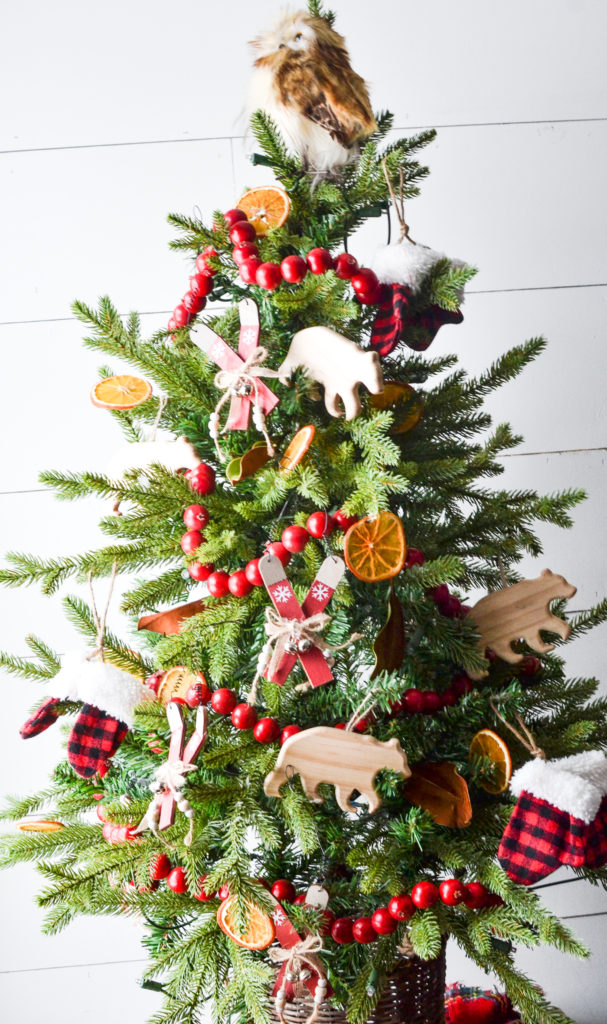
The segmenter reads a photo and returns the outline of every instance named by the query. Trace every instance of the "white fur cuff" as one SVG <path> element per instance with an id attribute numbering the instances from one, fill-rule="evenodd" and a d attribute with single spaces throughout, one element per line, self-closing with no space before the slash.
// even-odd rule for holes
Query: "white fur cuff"
<path id="1" fill-rule="evenodd" d="M 524 765 L 513 774 L 510 784 L 510 790 L 517 798 L 524 790 L 539 799 L 545 800 L 561 810 L 589 824 L 594 820 L 604 797 L 607 793 L 607 757 L 600 751 L 590 751 L 553 761 L 545 761 L 537 757 Z"/>
<path id="2" fill-rule="evenodd" d="M 114 667 L 108 663 L 97 660 L 88 661 L 86 653 L 72 652 L 62 657 L 62 666 L 59 672 L 45 687 L 46 695 L 55 698 L 81 701 L 94 706 L 114 718 L 130 726 L 133 724 L 133 711 L 137 705 L 154 699 L 153 692 L 135 677 Z"/>

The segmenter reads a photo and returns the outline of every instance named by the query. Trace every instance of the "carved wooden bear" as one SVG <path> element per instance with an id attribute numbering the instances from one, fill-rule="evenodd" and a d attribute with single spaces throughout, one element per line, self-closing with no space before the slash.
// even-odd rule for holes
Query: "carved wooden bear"
<path id="1" fill-rule="evenodd" d="M 406 780 L 411 775 L 406 756 L 396 738 L 382 742 L 370 736 L 323 726 L 319 726 L 295 734 L 284 743 L 278 756 L 275 768 L 265 779 L 264 788 L 267 795 L 281 797 L 280 788 L 293 774 L 298 773 L 306 796 L 313 802 L 323 802 L 317 791 L 319 783 L 333 783 L 337 801 L 341 809 L 347 812 L 355 812 L 359 809 L 351 801 L 352 792 L 356 790 L 368 801 L 369 813 L 374 813 L 382 804 L 374 786 L 376 773 L 384 768 L 397 772 Z"/>
<path id="2" fill-rule="evenodd" d="M 525 580 L 492 593 L 481 599 L 469 612 L 469 617 L 480 633 L 479 646 L 483 652 L 487 647 L 509 664 L 519 663 L 525 656 L 512 650 L 512 642 L 523 640 L 537 653 L 548 653 L 555 645 L 546 643 L 541 639 L 540 630 L 556 633 L 564 640 L 568 638 L 571 630 L 569 624 L 551 613 L 550 602 L 558 598 L 571 598 L 577 590 L 562 577 L 546 569 L 537 579 Z M 489 673 L 480 671 L 475 673 L 468 671 L 471 679 L 481 679 Z"/>

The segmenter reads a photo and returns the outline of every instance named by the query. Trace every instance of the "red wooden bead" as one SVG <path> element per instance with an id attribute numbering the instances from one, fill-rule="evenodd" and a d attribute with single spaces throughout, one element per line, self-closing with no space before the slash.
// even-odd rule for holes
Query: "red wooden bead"
<path id="1" fill-rule="evenodd" d="M 161 880 L 167 878 L 171 871 L 171 863 L 168 857 L 164 854 L 160 853 L 151 861 L 149 868 L 149 875 L 152 880 Z"/>
<path id="2" fill-rule="evenodd" d="M 199 504 L 194 504 L 189 506 L 184 510 L 183 517 L 184 524 L 191 530 L 202 530 L 209 523 L 209 514 L 207 508 Z"/>
<path id="3" fill-rule="evenodd" d="M 254 586 L 263 586 L 263 580 L 259 571 L 259 558 L 252 560 L 245 566 L 245 574 L 249 582 Z"/>
<path id="4" fill-rule="evenodd" d="M 183 304 L 190 313 L 194 315 L 203 310 L 206 304 L 206 299 L 201 294 L 196 294 L 191 291 L 187 291 L 182 300 Z"/>
<path id="5" fill-rule="evenodd" d="M 441 710 L 442 706 L 442 700 L 440 695 L 433 691 L 422 691 L 423 705 L 423 712 L 427 714 L 435 714 Z"/>
<path id="6" fill-rule="evenodd" d="M 485 906 L 490 907 L 500 907 L 505 905 L 502 897 L 495 893 L 489 892 L 488 893 Z"/>
<path id="7" fill-rule="evenodd" d="M 197 272 L 209 276 L 214 276 L 217 272 L 208 263 L 209 258 L 217 259 L 218 255 L 217 251 L 211 246 L 207 246 L 197 257 L 195 265 Z"/>
<path id="8" fill-rule="evenodd" d="M 263 264 L 259 257 L 250 257 L 242 262 L 239 267 L 240 278 L 247 284 L 255 284 L 256 282 L 257 269 Z"/>
<path id="9" fill-rule="evenodd" d="M 258 715 L 256 710 L 251 704 L 243 703 L 235 706 L 231 713 L 231 720 L 233 725 L 240 730 L 248 730 L 254 727 L 258 719 Z"/>
<path id="10" fill-rule="evenodd" d="M 314 248 L 308 253 L 306 258 L 307 264 L 311 272 L 316 275 L 323 274 L 333 268 L 334 263 L 333 258 L 328 250 L 324 248 Z"/>
<path id="11" fill-rule="evenodd" d="M 185 893 L 188 891 L 188 887 L 184 869 L 181 867 L 174 867 L 167 877 L 167 884 L 170 889 L 177 893 Z"/>
<path id="12" fill-rule="evenodd" d="M 176 330 L 178 325 L 176 323 L 173 317 L 172 317 L 168 320 L 167 325 L 167 330 L 172 333 Z"/>
<path id="13" fill-rule="evenodd" d="M 285 528 L 282 533 L 281 538 L 282 544 L 289 552 L 296 553 L 302 552 L 310 539 L 310 535 L 304 527 L 297 525 L 292 525 Z"/>
<path id="14" fill-rule="evenodd" d="M 224 900 L 228 898 L 230 894 L 229 885 L 222 885 L 218 891 L 217 895 L 220 900 Z"/>
<path id="15" fill-rule="evenodd" d="M 240 569 L 230 575 L 228 582 L 229 592 L 234 596 L 241 598 L 246 596 L 252 591 L 253 586 L 247 578 L 244 570 Z"/>
<path id="16" fill-rule="evenodd" d="M 223 214 L 224 219 L 229 227 L 233 227 L 237 222 L 247 221 L 247 215 L 240 208 L 231 208 Z"/>
<path id="17" fill-rule="evenodd" d="M 286 901 L 287 902 L 292 903 L 296 896 L 296 891 L 294 886 L 288 879 L 279 879 L 273 883 L 270 890 L 273 896 L 280 902 Z"/>
<path id="18" fill-rule="evenodd" d="M 458 698 L 451 688 L 448 688 L 441 696 L 442 703 L 443 707 L 451 707 L 455 706 L 458 702 Z"/>
<path id="19" fill-rule="evenodd" d="M 462 606 L 460 600 L 454 595 L 450 595 L 447 601 L 443 602 L 439 605 L 439 610 L 445 617 L 452 618 L 456 618 L 460 616 Z"/>
<path id="20" fill-rule="evenodd" d="M 473 683 L 465 673 L 460 673 L 452 678 L 451 682 L 449 687 L 457 697 L 461 697 L 469 693 L 473 690 Z"/>
<path id="21" fill-rule="evenodd" d="M 422 552 L 418 549 L 414 548 L 408 548 L 405 563 L 405 568 L 410 568 L 416 565 L 423 565 L 426 559 Z"/>
<path id="22" fill-rule="evenodd" d="M 426 881 L 421 881 L 414 886 L 411 892 L 411 898 L 413 902 L 418 909 L 428 909 L 434 906 L 439 899 L 439 890 L 432 882 Z"/>
<path id="23" fill-rule="evenodd" d="M 532 677 L 540 673 L 542 669 L 542 663 L 539 658 L 527 655 L 528 656 L 524 656 L 518 667 L 519 673 L 523 676 L 528 677 Z"/>
<path id="24" fill-rule="evenodd" d="M 207 892 L 204 886 L 207 876 L 206 874 L 200 877 L 198 882 L 199 886 L 198 891 L 192 894 L 196 900 L 201 902 L 205 902 L 213 899 L 215 894 L 212 892 Z"/>
<path id="25" fill-rule="evenodd" d="M 331 929 L 331 936 L 338 944 L 342 945 L 350 944 L 353 940 L 353 922 L 351 918 L 345 917 L 335 919 Z"/>
<path id="26" fill-rule="evenodd" d="M 440 882 L 439 891 L 441 901 L 448 906 L 456 906 L 463 902 L 466 895 L 466 889 L 460 880 L 453 878 Z"/>
<path id="27" fill-rule="evenodd" d="M 256 740 L 261 743 L 271 743 L 279 737 L 281 731 L 280 726 L 276 719 L 270 717 L 266 717 L 259 720 L 254 727 L 253 734 Z"/>
<path id="28" fill-rule="evenodd" d="M 301 257 L 297 255 L 291 255 L 282 260 L 280 267 L 281 273 L 284 280 L 289 283 L 300 283 L 305 277 L 308 271 L 308 266 L 305 260 Z"/>
<path id="29" fill-rule="evenodd" d="M 297 895 L 293 901 L 294 905 L 304 905 L 306 900 L 306 894 L 299 894 L 301 895 Z"/>
<path id="30" fill-rule="evenodd" d="M 145 681 L 145 684 L 151 689 L 153 693 L 157 694 L 160 684 L 165 674 L 164 671 L 159 671 L 149 676 Z"/>
<path id="31" fill-rule="evenodd" d="M 377 934 L 373 926 L 371 917 L 361 917 L 353 922 L 352 931 L 353 938 L 359 943 L 365 944 L 375 941 Z"/>
<path id="32" fill-rule="evenodd" d="M 373 928 L 378 935 L 388 935 L 393 933 L 398 926 L 397 921 L 390 913 L 388 907 L 379 907 L 373 914 L 371 919 Z"/>
<path id="33" fill-rule="evenodd" d="M 185 305 L 181 303 L 175 307 L 172 317 L 178 327 L 182 327 L 187 325 L 191 319 L 190 314 Z"/>
<path id="34" fill-rule="evenodd" d="M 197 295 L 204 297 L 208 296 L 212 292 L 213 284 L 211 277 L 206 273 L 202 273 L 198 272 L 190 277 L 189 281 L 190 285 L 190 291 Z"/>
<path id="35" fill-rule="evenodd" d="M 369 268 L 362 267 L 351 277 L 351 282 L 355 292 L 360 300 L 361 294 L 366 295 L 374 293 L 379 289 L 379 281 L 374 271 Z"/>
<path id="36" fill-rule="evenodd" d="M 215 469 L 206 463 L 202 463 L 194 469 L 186 472 L 185 477 L 189 482 L 190 486 L 196 493 L 207 494 L 212 493 L 215 489 Z"/>
<path id="37" fill-rule="evenodd" d="M 367 731 L 373 719 L 371 715 L 368 715 L 358 718 L 353 727 L 353 731 L 355 731 L 359 733 L 363 733 Z"/>
<path id="38" fill-rule="evenodd" d="M 408 894 L 399 894 L 390 900 L 388 906 L 388 911 L 393 918 L 398 921 L 406 921 L 410 919 L 415 912 L 416 908 L 411 898 Z"/>
<path id="39" fill-rule="evenodd" d="M 487 904 L 489 893 L 487 889 L 482 883 L 476 882 L 469 882 L 464 887 L 464 893 L 463 902 L 469 909 L 476 910 L 484 908 Z"/>
<path id="40" fill-rule="evenodd" d="M 293 735 L 298 733 L 302 730 L 298 725 L 294 724 L 290 724 L 282 729 L 280 736 L 280 742 L 281 746 Z"/>
<path id="41" fill-rule="evenodd" d="M 183 534 L 180 541 L 180 545 L 184 553 L 188 554 L 192 553 L 203 543 L 204 539 L 202 533 L 198 530 L 192 529 Z"/>
<path id="42" fill-rule="evenodd" d="M 229 234 L 230 240 L 234 245 L 241 244 L 245 242 L 255 242 L 257 235 L 254 226 L 245 220 L 246 221 L 239 221 L 230 229 Z"/>
<path id="43" fill-rule="evenodd" d="M 282 542 L 272 542 L 266 546 L 266 553 L 270 554 L 278 558 L 282 565 L 286 567 L 289 563 L 291 559 L 291 553 Z"/>
<path id="44" fill-rule="evenodd" d="M 432 589 L 431 594 L 433 600 L 440 610 L 441 606 L 446 604 L 451 595 L 448 587 L 446 584 L 442 584 Z"/>
<path id="45" fill-rule="evenodd" d="M 210 594 L 215 597 L 220 598 L 226 596 L 229 592 L 229 574 L 223 570 L 216 570 L 207 578 L 207 586 Z"/>
<path id="46" fill-rule="evenodd" d="M 244 261 L 254 257 L 258 257 L 259 253 L 258 246 L 253 242 L 244 242 L 235 246 L 232 253 L 233 258 L 237 265 L 241 265 Z"/>
<path id="47" fill-rule="evenodd" d="M 402 698 L 406 711 L 411 714 L 420 713 L 424 710 L 424 698 L 422 693 L 423 692 L 416 688 L 409 688 L 404 693 Z"/>
<path id="48" fill-rule="evenodd" d="M 339 509 L 333 514 L 333 518 L 337 527 L 345 532 L 359 520 L 356 516 L 349 516 L 344 513 L 343 510 Z"/>
<path id="49" fill-rule="evenodd" d="M 185 695 L 186 704 L 191 708 L 195 708 L 208 703 L 212 695 L 212 691 L 204 678 L 190 686 Z"/>
<path id="50" fill-rule="evenodd" d="M 335 521 L 334 517 L 324 511 L 316 511 L 309 516 L 306 525 L 308 532 L 315 538 L 321 538 L 330 535 L 335 528 Z"/>
<path id="51" fill-rule="evenodd" d="M 214 564 L 212 563 L 205 564 L 198 562 L 193 562 L 188 565 L 188 572 L 191 578 L 199 582 L 206 582 L 210 576 L 214 571 Z"/>
<path id="52" fill-rule="evenodd" d="M 258 286 L 266 290 L 271 291 L 275 290 L 282 283 L 282 276 L 280 267 L 278 264 L 270 262 L 264 262 L 257 268 L 255 281 Z"/>
<path id="53" fill-rule="evenodd" d="M 238 702 L 237 694 L 232 690 L 227 688 L 220 688 L 213 692 L 210 701 L 212 709 L 219 714 L 226 715 L 231 714 Z"/>
<path id="54" fill-rule="evenodd" d="M 335 275 L 342 280 L 350 280 L 360 267 L 355 257 L 348 253 L 340 253 L 335 260 Z"/>

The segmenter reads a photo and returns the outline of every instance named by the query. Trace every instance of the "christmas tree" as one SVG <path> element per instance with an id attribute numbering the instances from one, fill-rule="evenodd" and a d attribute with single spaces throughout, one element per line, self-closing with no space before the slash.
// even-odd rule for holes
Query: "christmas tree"
<path id="1" fill-rule="evenodd" d="M 177 249 L 193 261 L 189 288 L 164 331 L 144 339 L 137 314 L 121 318 L 109 298 L 73 308 L 87 330 L 85 346 L 127 363 L 140 378 L 102 367 L 91 398 L 119 421 L 128 444 L 107 474 L 45 472 L 41 479 L 60 499 L 99 498 L 107 547 L 53 560 L 13 553 L 0 578 L 7 587 L 37 584 L 50 596 L 68 579 L 90 583 L 91 601 L 66 596 L 65 611 L 87 649 L 59 657 L 45 639 L 30 636 L 31 661 L 4 653 L 0 662 L 8 671 L 43 683 L 43 699 L 21 731 L 25 739 L 66 718 L 67 753 L 44 791 L 10 801 L 2 817 L 21 826 L 2 841 L 2 865 L 35 860 L 45 881 L 39 900 L 51 935 L 80 914 L 130 915 L 145 923 L 146 985 L 163 990 L 166 1001 L 154 1024 L 200 1021 L 211 999 L 215 1019 L 262 1023 L 297 1000 L 321 1017 L 329 1000 L 357 1024 L 371 1016 L 404 962 L 441 964 L 449 936 L 484 970 L 496 973 L 527 1024 L 565 1024 L 568 1019 L 515 967 L 515 946 L 548 943 L 580 957 L 587 952 L 528 886 L 563 863 L 594 883 L 605 885 L 607 854 L 607 702 L 596 698 L 596 680 L 567 678 L 559 647 L 607 619 L 607 602 L 564 622 L 565 602 L 575 589 L 538 562 L 537 580 L 523 580 L 517 568 L 524 555 L 541 556 L 537 523 L 571 526 L 570 511 L 585 497 L 578 489 L 547 496 L 491 488 L 503 469 L 499 457 L 522 441 L 506 424 L 492 428 L 483 399 L 519 374 L 545 348 L 541 337 L 519 344 L 475 380 L 457 366 L 457 357 L 425 354 L 441 324 L 460 323 L 462 292 L 475 271 L 411 239 L 403 203 L 416 196 L 428 169 L 416 160 L 434 132 L 392 139 L 390 114 L 380 112 L 353 146 L 332 125 L 319 125 L 346 153 L 333 167 L 321 167 L 282 137 L 275 119 L 259 109 L 251 118 L 256 163 L 272 168 L 278 185 L 246 191 L 234 210 L 216 212 L 211 223 L 172 214 Z M 108 632 L 98 593 L 122 573 L 133 578 L 121 606 L 139 627 L 137 644 Z M 366 267 L 355 260 L 356 228 L 390 209 L 401 234 Z M 333 44 L 333 16 L 312 0 L 306 25 Z M 467 594 L 489 594 L 468 608 Z"/>

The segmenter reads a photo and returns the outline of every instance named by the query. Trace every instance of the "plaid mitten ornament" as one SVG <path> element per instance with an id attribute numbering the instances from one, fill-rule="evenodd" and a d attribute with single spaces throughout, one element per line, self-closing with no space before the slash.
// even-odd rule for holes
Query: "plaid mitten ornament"
<path id="1" fill-rule="evenodd" d="M 457 324 L 463 322 L 463 315 L 460 310 L 452 311 L 433 305 L 421 311 L 413 312 L 411 307 L 420 291 L 424 280 L 437 262 L 447 259 L 445 255 L 404 237 L 397 245 L 383 246 L 377 250 L 370 264 L 380 282 L 390 288 L 389 296 L 380 305 L 371 336 L 371 347 L 377 350 L 382 357 L 389 355 L 401 342 L 416 351 L 423 351 L 429 347 L 441 326 L 445 324 Z M 451 265 L 455 267 L 464 265 L 460 260 L 450 260 Z M 462 293 L 459 301 L 463 301 Z"/>
<path id="2" fill-rule="evenodd" d="M 20 735 L 25 739 L 43 732 L 58 719 L 58 703 L 63 700 L 82 701 L 82 708 L 76 719 L 68 740 L 68 761 L 78 775 L 88 779 L 98 773 L 104 776 L 110 759 L 115 753 L 133 722 L 133 711 L 138 704 L 155 699 L 152 691 L 133 676 L 99 660 L 89 660 L 86 653 L 71 653 L 63 656 L 61 670 L 46 686 L 47 698 L 21 728 Z"/>
<path id="3" fill-rule="evenodd" d="M 445 1024 L 513 1024 L 520 1020 L 519 1015 L 513 1008 L 510 1000 L 505 994 L 473 987 L 467 987 L 458 982 L 447 987 L 445 994 Z"/>
<path id="4" fill-rule="evenodd" d="M 498 849 L 498 860 L 511 879 L 522 885 L 531 885 L 561 866 L 598 868 L 607 864 L 607 757 L 600 751 L 591 751 L 552 761 L 535 758 L 515 772 L 510 783 L 510 790 L 518 799 Z"/>

